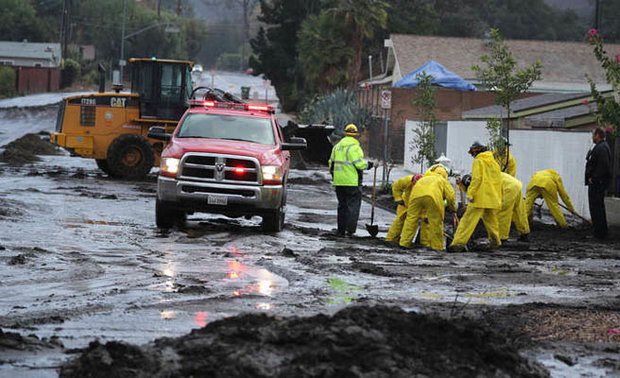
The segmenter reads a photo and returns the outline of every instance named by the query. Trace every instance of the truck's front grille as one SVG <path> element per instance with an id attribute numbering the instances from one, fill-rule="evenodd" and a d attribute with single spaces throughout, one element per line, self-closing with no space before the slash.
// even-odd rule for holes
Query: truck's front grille
<path id="1" fill-rule="evenodd" d="M 251 190 L 237 189 L 216 188 L 208 187 L 203 187 L 188 185 L 182 185 L 182 191 L 188 193 L 199 193 L 218 194 L 235 195 L 239 195 L 243 197 L 255 197 L 255 192 Z"/>
<path id="2" fill-rule="evenodd" d="M 233 155 L 226 155 L 202 153 L 188 153 L 182 158 L 179 178 L 207 182 L 214 182 L 232 184 L 261 184 L 260 167 L 259 163 L 257 159 Z"/>

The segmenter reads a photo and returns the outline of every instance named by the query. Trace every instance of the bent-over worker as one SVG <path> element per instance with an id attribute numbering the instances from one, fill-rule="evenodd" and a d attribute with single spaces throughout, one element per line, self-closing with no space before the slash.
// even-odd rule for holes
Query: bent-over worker
<path id="1" fill-rule="evenodd" d="M 569 212 L 574 213 L 575 210 L 569 196 L 564 187 L 561 176 L 554 169 L 548 169 L 535 172 L 528 185 L 526 191 L 526 207 L 528 219 L 532 220 L 532 210 L 534 203 L 537 198 L 542 198 L 547 205 L 558 226 L 566 229 L 567 223 L 560 207 L 558 199 L 558 193 Z"/>
<path id="2" fill-rule="evenodd" d="M 389 229 L 385 240 L 391 242 L 399 240 L 407 215 L 407 210 L 410 198 L 409 198 L 413 187 L 415 186 L 417 182 L 422 176 L 420 173 L 415 175 L 410 175 L 402 177 L 393 183 L 392 188 L 392 193 L 394 200 L 397 204 L 397 214 Z"/>
<path id="3" fill-rule="evenodd" d="M 421 238 L 421 244 L 436 250 L 442 250 L 444 247 L 444 227 L 445 205 L 451 211 L 456 211 L 455 195 L 453 187 L 447 180 L 448 174 L 444 168 L 440 167 L 432 171 L 428 172 L 421 178 L 417 182 L 411 193 L 405 221 L 399 243 L 400 247 L 410 247 L 418 227 L 418 220 L 423 214 L 428 218 L 427 238 Z"/>

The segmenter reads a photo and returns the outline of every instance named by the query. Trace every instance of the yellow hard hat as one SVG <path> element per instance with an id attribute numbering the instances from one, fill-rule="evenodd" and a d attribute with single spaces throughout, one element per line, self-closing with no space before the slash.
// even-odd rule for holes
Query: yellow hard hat
<path id="1" fill-rule="evenodd" d="M 358 131 L 357 127 L 353 124 L 350 124 L 345 127 L 345 135 L 348 136 L 356 136 L 358 135 Z"/>

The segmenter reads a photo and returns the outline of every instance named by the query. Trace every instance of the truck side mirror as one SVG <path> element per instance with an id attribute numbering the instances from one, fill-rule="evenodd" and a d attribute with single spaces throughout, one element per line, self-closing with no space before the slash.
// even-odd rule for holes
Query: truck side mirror
<path id="1" fill-rule="evenodd" d="M 290 137 L 290 141 L 285 143 L 282 143 L 282 150 L 305 150 L 307 147 L 307 143 L 305 139 L 304 138 L 296 137 Z"/>
<path id="2" fill-rule="evenodd" d="M 165 132 L 165 127 L 154 126 L 150 128 L 149 127 L 148 137 L 154 139 L 165 141 L 170 141 L 173 134 L 169 134 Z"/>

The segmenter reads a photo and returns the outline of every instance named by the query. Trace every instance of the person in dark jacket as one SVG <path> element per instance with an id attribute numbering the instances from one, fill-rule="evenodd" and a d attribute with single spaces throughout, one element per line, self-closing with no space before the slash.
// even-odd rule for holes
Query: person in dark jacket
<path id="1" fill-rule="evenodd" d="M 585 183 L 588 187 L 588 197 L 590 213 L 594 229 L 593 231 L 595 238 L 607 238 L 608 230 L 604 199 L 611 177 L 611 168 L 612 160 L 610 147 L 605 140 L 606 132 L 601 126 L 592 131 L 592 140 L 595 145 L 588 153 L 586 157 L 585 179 Z"/>

